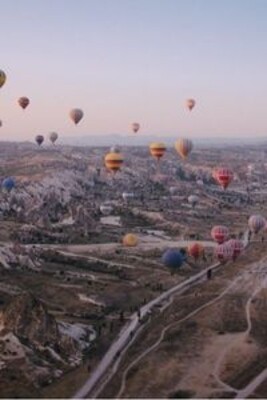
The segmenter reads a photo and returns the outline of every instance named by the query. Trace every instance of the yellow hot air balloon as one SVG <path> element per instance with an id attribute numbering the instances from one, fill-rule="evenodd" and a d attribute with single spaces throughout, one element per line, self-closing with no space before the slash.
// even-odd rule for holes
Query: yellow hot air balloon
<path id="1" fill-rule="evenodd" d="M 105 160 L 104 160 L 106 168 L 111 171 L 115 173 L 119 170 L 120 170 L 121 166 L 123 163 L 124 159 L 121 153 L 110 152 L 105 156 Z"/>
<path id="2" fill-rule="evenodd" d="M 186 102 L 186 106 L 189 110 L 190 111 L 193 109 L 196 103 L 194 99 L 190 98 L 191 99 L 187 99 Z"/>
<path id="3" fill-rule="evenodd" d="M 5 84 L 6 80 L 6 75 L 4 71 L 0 70 L 0 88 Z"/>
<path id="4" fill-rule="evenodd" d="M 192 151 L 193 145 L 192 141 L 188 139 L 178 139 L 175 143 L 175 148 L 179 155 L 184 159 L 188 156 L 191 151 Z"/>
<path id="5" fill-rule="evenodd" d="M 159 161 L 160 159 L 164 154 L 166 150 L 166 147 L 164 143 L 160 142 L 155 142 L 151 144 L 150 145 L 150 151 L 151 155 L 157 159 Z"/>
<path id="6" fill-rule="evenodd" d="M 123 238 L 123 245 L 129 247 L 135 247 L 138 243 L 138 237 L 136 235 L 130 233 L 126 234 Z"/>

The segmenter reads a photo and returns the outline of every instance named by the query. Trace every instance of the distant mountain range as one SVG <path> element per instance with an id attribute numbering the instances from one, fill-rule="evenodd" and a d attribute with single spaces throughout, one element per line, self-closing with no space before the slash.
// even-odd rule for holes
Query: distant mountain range
<path id="1" fill-rule="evenodd" d="M 86 135 L 78 137 L 62 137 L 60 141 L 62 144 L 69 145 L 74 145 L 81 146 L 79 145 L 98 146 L 111 146 L 117 144 L 124 146 L 144 146 L 149 144 L 154 141 L 163 141 L 165 144 L 170 146 L 174 144 L 178 137 L 172 136 L 167 137 L 154 135 L 143 135 L 139 134 L 135 135 L 124 135 L 112 134 L 110 135 L 97 135 L 92 136 Z M 218 147 L 230 145 L 230 146 L 237 145 L 252 145 L 267 144 L 267 134 L 265 138 L 256 138 L 252 134 L 251 137 L 228 137 L 196 138 L 192 138 L 193 142 L 199 146 L 213 146 Z"/>

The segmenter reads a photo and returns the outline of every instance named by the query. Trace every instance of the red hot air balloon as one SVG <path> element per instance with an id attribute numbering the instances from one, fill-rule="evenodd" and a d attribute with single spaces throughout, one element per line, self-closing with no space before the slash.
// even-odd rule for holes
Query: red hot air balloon
<path id="1" fill-rule="evenodd" d="M 218 183 L 225 189 L 228 187 L 233 178 L 233 174 L 231 170 L 228 168 L 222 167 L 214 170 L 213 176 Z"/>
<path id="2" fill-rule="evenodd" d="M 225 243 L 232 247 L 233 252 L 232 257 L 233 260 L 237 260 L 235 259 L 240 255 L 244 248 L 244 245 L 242 241 L 238 239 L 232 239 Z"/>
<path id="3" fill-rule="evenodd" d="M 30 104 L 30 100 L 26 97 L 21 97 L 18 99 L 18 103 L 22 109 L 26 109 L 29 104 Z"/>
<path id="4" fill-rule="evenodd" d="M 226 242 L 217 246 L 215 249 L 215 254 L 220 262 L 224 263 L 225 262 L 229 260 L 233 257 L 233 249 L 231 245 L 228 245 L 230 244 Z"/>
<path id="5" fill-rule="evenodd" d="M 211 236 L 213 240 L 220 244 L 224 242 L 225 242 L 229 235 L 229 231 L 227 227 L 222 225 L 217 225 L 219 226 L 214 226 L 211 231 Z"/>
<path id="6" fill-rule="evenodd" d="M 72 109 L 69 114 L 71 119 L 72 119 L 73 122 L 77 125 L 83 117 L 84 114 L 82 110 L 77 108 L 73 109 Z"/>
<path id="7" fill-rule="evenodd" d="M 193 257 L 196 260 L 200 257 L 204 250 L 203 246 L 199 243 L 194 243 L 188 246 L 188 251 L 189 255 Z"/>

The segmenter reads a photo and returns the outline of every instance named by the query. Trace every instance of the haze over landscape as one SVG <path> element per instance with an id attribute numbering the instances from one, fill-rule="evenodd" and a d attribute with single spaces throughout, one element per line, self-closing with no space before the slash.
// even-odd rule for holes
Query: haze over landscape
<path id="1" fill-rule="evenodd" d="M 0 30 L 1 44 L 0 79 L 0 398 L 79 398 L 158 398 L 162 399 L 199 398 L 267 398 L 267 116 L 266 112 L 267 68 L 267 0 L 0 0 Z"/>

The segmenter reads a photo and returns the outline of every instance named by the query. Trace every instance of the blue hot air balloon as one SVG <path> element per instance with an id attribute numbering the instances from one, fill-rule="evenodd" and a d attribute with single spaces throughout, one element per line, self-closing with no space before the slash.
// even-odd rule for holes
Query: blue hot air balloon
<path id="1" fill-rule="evenodd" d="M 9 192 L 15 187 L 15 183 L 14 179 L 10 178 L 12 177 L 8 177 L 4 179 L 2 183 L 2 188 Z"/>
<path id="2" fill-rule="evenodd" d="M 179 250 L 169 249 L 165 251 L 162 257 L 162 263 L 167 267 L 173 269 L 180 268 L 185 260 L 185 254 L 182 254 Z"/>

